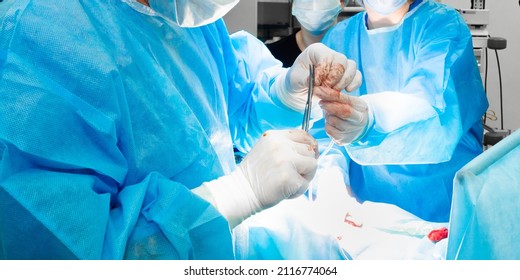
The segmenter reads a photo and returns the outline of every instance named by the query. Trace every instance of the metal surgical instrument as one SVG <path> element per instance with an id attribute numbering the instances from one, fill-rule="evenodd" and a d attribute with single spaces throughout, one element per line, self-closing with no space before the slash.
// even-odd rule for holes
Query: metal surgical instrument
<path id="1" fill-rule="evenodd" d="M 308 85 L 307 100 L 304 111 L 304 115 L 302 123 L 302 129 L 307 132 L 308 132 L 311 112 L 312 103 L 313 91 L 315 79 L 315 69 L 314 65 L 309 65 L 309 76 Z"/>

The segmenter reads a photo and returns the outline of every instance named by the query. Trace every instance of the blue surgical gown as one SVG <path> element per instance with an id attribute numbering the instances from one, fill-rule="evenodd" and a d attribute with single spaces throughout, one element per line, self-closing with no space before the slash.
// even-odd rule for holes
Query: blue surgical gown
<path id="1" fill-rule="evenodd" d="M 244 32 L 229 36 L 222 20 L 199 28 L 182 29 L 146 8 L 116 0 L 91 0 L 85 1 L 5 0 L 0 6 L 0 259 L 234 259 L 230 226 L 216 209 L 189 190 L 234 170 L 233 144 L 246 152 L 263 131 L 276 127 L 297 127 L 301 121 L 302 114 L 286 109 L 270 96 L 268 89 L 282 69 L 281 63 L 273 58 L 262 43 Z"/>
<path id="2" fill-rule="evenodd" d="M 403 20 L 396 26 L 367 30 L 367 13 L 362 12 L 338 24 L 326 34 L 323 40 L 324 44 L 354 60 L 363 76 L 363 85 L 351 94 L 363 97 L 374 111 L 374 124 L 369 133 L 359 141 L 345 147 L 351 161 L 349 169 L 351 190 L 361 202 L 366 200 L 394 204 L 426 220 L 445 223 L 449 218 L 454 173 L 481 152 L 483 131 L 482 118 L 488 106 L 472 45 L 472 38 L 467 26 L 457 11 L 433 0 L 414 1 Z M 314 134 L 323 136 L 323 123 L 317 123 Z"/>

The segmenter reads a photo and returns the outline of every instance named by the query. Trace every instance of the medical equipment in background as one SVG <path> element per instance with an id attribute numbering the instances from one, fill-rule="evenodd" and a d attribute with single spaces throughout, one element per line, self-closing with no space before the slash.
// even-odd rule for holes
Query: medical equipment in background
<path id="1" fill-rule="evenodd" d="M 485 59 L 485 53 L 487 46 L 487 41 L 489 37 L 489 33 L 487 29 L 487 25 L 489 24 L 489 10 L 485 8 L 485 0 L 472 0 L 470 9 L 459 9 L 459 11 L 469 28 L 472 35 L 475 55 L 479 68 L 481 74 L 485 76 L 485 67 L 483 59 Z"/>
<path id="2" fill-rule="evenodd" d="M 485 82 L 485 90 L 487 94 L 487 76 L 488 70 L 487 65 L 488 53 L 488 49 L 494 50 L 495 52 L 497 62 L 499 83 L 500 91 L 499 89 L 500 109 L 500 124 L 501 122 L 500 130 L 496 130 L 487 125 L 486 126 L 487 112 L 484 121 L 484 125 L 487 132 L 484 135 L 484 146 L 494 145 L 503 139 L 511 134 L 511 130 L 505 130 L 503 122 L 504 117 L 503 108 L 503 94 L 501 72 L 500 62 L 498 54 L 498 50 L 505 49 L 507 45 L 506 39 L 498 37 L 490 37 L 488 40 L 487 46 L 485 54 L 486 58 L 486 66 L 484 84 Z"/>
<path id="3" fill-rule="evenodd" d="M 484 87 L 487 94 L 488 58 L 488 50 L 490 49 L 495 51 L 498 69 L 499 84 L 500 88 L 499 94 L 500 104 L 500 120 L 501 122 L 500 129 L 494 129 L 486 124 L 487 118 L 496 119 L 496 116 L 487 114 L 484 118 L 485 133 L 484 138 L 484 146 L 494 145 L 504 138 L 511 134 L 511 130 L 505 130 L 503 124 L 503 98 L 501 72 L 500 63 L 498 55 L 498 50 L 505 49 L 507 45 L 506 39 L 498 37 L 491 37 L 487 29 L 487 25 L 489 24 L 489 10 L 485 8 L 485 0 L 471 0 L 471 9 L 458 9 L 470 29 L 472 35 L 475 57 L 477 61 L 481 75 L 483 75 Z"/>

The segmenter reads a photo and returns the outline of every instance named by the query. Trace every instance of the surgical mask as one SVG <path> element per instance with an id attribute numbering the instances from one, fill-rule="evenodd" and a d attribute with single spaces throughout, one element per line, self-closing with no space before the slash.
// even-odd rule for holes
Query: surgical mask
<path id="1" fill-rule="evenodd" d="M 211 23 L 221 18 L 235 6 L 240 0 L 149 0 L 149 5 L 154 11 L 175 22 L 180 26 L 185 27 L 197 27 Z"/>
<path id="2" fill-rule="evenodd" d="M 298 20 L 301 25 L 313 35 L 319 35 L 321 34 L 334 24 L 341 10 L 341 6 L 339 0 L 294 0 L 292 8 L 292 13 Z"/>
<path id="3" fill-rule="evenodd" d="M 407 0 L 364 0 L 360 1 L 357 1 L 364 5 L 368 6 L 371 10 L 372 10 L 379 14 L 383 15 L 387 15 L 391 14 L 396 11 L 400 8 L 405 4 Z"/>

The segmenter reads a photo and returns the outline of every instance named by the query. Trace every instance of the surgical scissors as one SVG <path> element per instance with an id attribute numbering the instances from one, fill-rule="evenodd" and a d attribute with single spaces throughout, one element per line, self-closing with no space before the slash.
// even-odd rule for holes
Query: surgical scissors
<path id="1" fill-rule="evenodd" d="M 314 65 L 309 65 L 309 75 L 308 86 L 307 99 L 304 111 L 304 115 L 302 123 L 302 129 L 307 132 L 308 132 L 309 128 L 310 117 L 311 113 L 312 101 L 315 76 L 315 70 Z"/>

